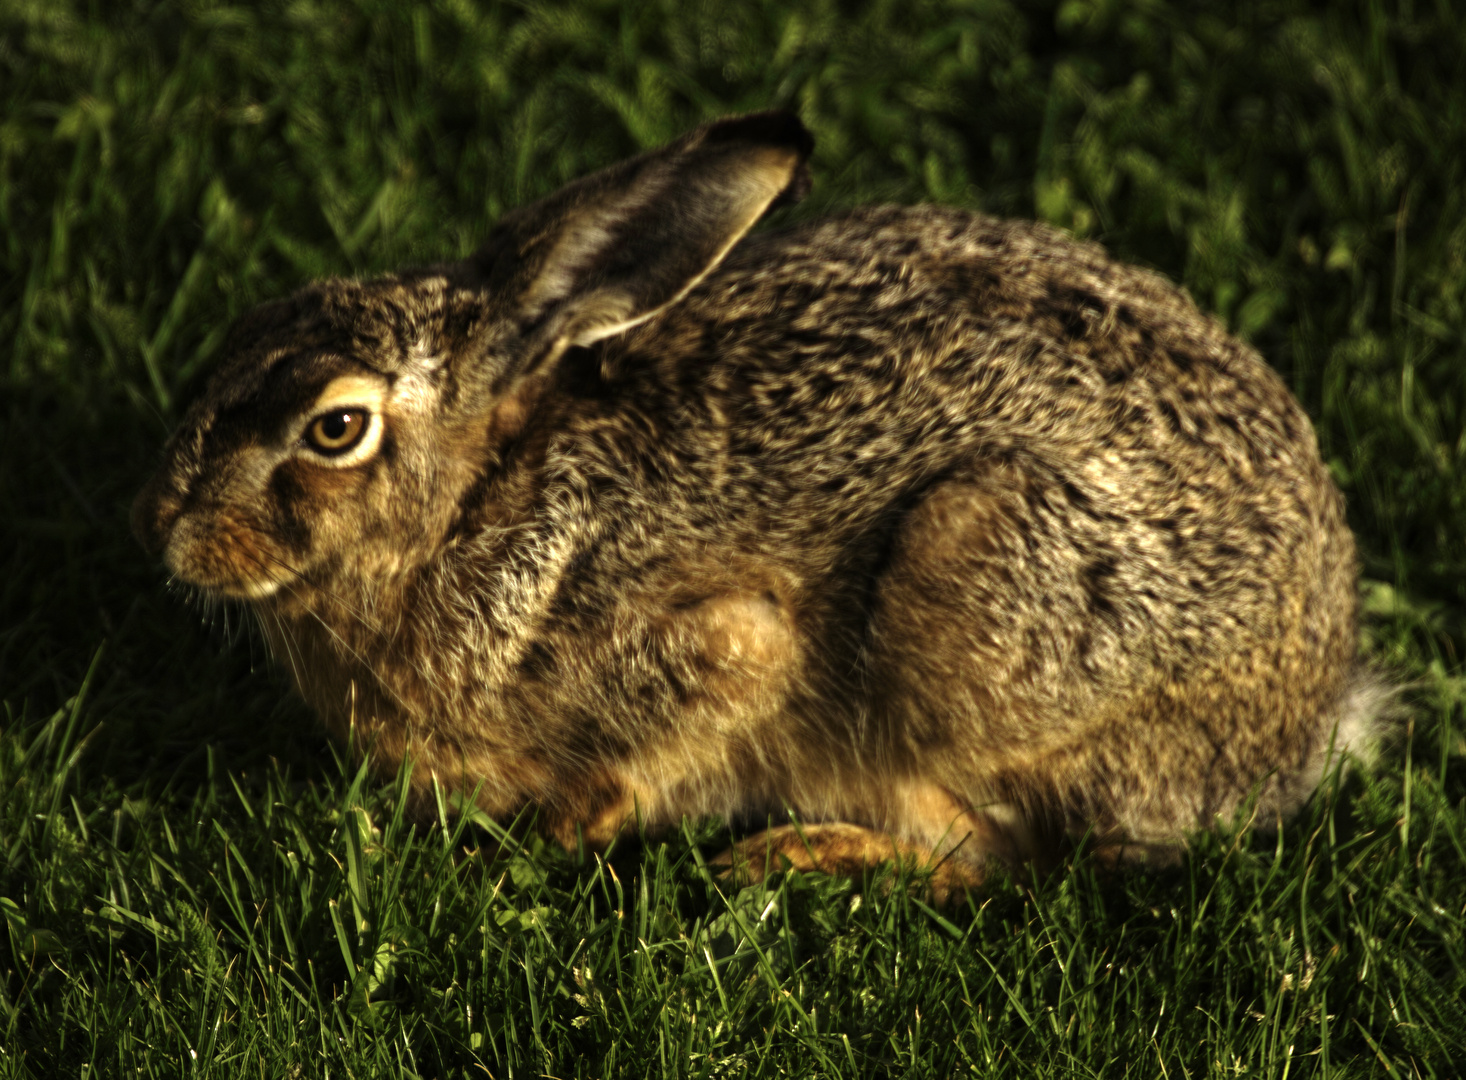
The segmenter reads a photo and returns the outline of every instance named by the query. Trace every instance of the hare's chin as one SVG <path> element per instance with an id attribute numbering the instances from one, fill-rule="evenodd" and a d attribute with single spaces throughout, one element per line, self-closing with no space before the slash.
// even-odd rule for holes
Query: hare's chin
<path id="1" fill-rule="evenodd" d="M 219 580 L 204 580 L 200 576 L 170 567 L 176 580 L 194 587 L 211 596 L 223 599 L 254 601 L 263 600 L 277 593 L 286 584 L 284 580 L 271 578 Z"/>
<path id="2" fill-rule="evenodd" d="M 216 588 L 216 591 L 223 592 L 232 598 L 253 601 L 261 600 L 272 596 L 281 589 L 283 582 L 278 580 L 260 580 L 252 582 L 236 583 L 226 588 Z"/>

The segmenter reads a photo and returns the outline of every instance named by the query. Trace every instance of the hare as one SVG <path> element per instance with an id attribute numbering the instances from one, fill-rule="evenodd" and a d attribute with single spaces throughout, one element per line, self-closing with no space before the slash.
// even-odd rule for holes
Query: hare
<path id="1" fill-rule="evenodd" d="M 891 858 L 936 864 L 941 891 L 978 887 L 994 864 L 1042 863 L 1083 835 L 1107 858 L 1173 858 L 1193 831 L 1246 810 L 1275 822 L 1306 800 L 1335 752 L 1369 750 L 1387 694 L 1356 657 L 1356 549 L 1308 419 L 1275 373 L 1169 282 L 1050 229 L 937 206 L 867 207 L 779 232 L 749 233 L 770 208 L 804 195 L 812 139 L 796 117 L 774 111 L 721 120 L 506 215 L 472 258 L 366 281 L 327 280 L 248 313 L 230 332 L 222 361 L 133 507 L 134 532 L 179 581 L 248 603 L 301 694 L 338 737 L 351 731 L 383 770 L 411 756 L 419 788 L 437 780 L 500 819 L 528 809 L 559 843 L 603 847 L 630 824 L 666 826 L 688 815 L 784 821 L 726 853 L 755 876 L 783 865 L 846 874 Z"/>

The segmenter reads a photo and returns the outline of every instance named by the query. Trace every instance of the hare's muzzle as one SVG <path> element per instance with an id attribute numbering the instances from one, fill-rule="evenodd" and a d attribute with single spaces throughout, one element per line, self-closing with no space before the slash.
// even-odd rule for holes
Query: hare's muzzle
<path id="1" fill-rule="evenodd" d="M 131 515 L 132 531 L 145 551 L 162 561 L 174 579 L 219 595 L 254 601 L 271 595 L 295 574 L 275 541 L 250 514 L 238 507 L 207 500 L 201 506 L 193 492 L 180 492 L 173 475 L 164 469 L 149 482 L 134 500 Z"/>

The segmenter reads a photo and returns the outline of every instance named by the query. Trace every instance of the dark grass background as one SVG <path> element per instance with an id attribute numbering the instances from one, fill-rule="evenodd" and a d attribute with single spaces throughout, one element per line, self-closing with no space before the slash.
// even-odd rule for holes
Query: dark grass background
<path id="1" fill-rule="evenodd" d="M 1466 1068 L 1466 672 L 1466 14 L 1451 2 L 902 2 L 508 3 L 299 0 L 258 3 L 0 0 L 0 919 L 0 1076 L 1459 1076 Z M 1175 277 L 1276 364 L 1312 415 L 1364 550 L 1367 649 L 1409 683 L 1414 719 L 1377 768 L 1329 788 L 1279 837 L 1205 835 L 1179 872 L 1101 879 L 1081 860 L 1031 894 L 1011 885 L 942 914 L 897 890 L 805 877 L 731 893 L 704 872 L 717 824 L 613 852 L 610 863 L 536 848 L 496 865 L 458 855 L 484 834 L 445 810 L 436 829 L 403 823 L 395 787 L 357 774 L 291 698 L 240 611 L 200 617 L 128 538 L 126 508 L 233 317 L 320 274 L 362 274 L 469 253 L 502 211 L 714 115 L 774 105 L 796 109 L 816 133 L 815 191 L 797 217 L 868 200 L 940 201 L 1051 221 Z"/>

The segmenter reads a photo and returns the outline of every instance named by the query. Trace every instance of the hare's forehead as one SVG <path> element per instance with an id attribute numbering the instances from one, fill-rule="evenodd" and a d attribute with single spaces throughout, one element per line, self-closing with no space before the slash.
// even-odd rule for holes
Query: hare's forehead
<path id="1" fill-rule="evenodd" d="M 392 280 L 362 283 L 330 281 L 308 288 L 290 299 L 278 316 L 268 304 L 245 320 L 236 339 L 240 362 L 262 369 L 309 375 L 312 367 L 327 367 L 343 361 L 355 363 L 390 376 L 443 349 L 447 319 L 442 282 L 431 279 L 408 288 Z"/>
<path id="2" fill-rule="evenodd" d="M 202 403 L 208 413 L 220 413 L 259 409 L 274 412 L 310 409 L 321 393 L 332 383 L 343 380 L 386 385 L 392 380 L 389 372 L 350 357 L 347 349 L 325 342 L 297 343 L 248 350 L 227 359 L 216 370 L 211 385 Z"/>
<path id="3" fill-rule="evenodd" d="M 327 382 L 315 396 L 307 411 L 313 414 L 344 407 L 361 407 L 379 413 L 386 403 L 391 389 L 389 380 L 379 375 L 348 372 L 339 375 Z"/>
<path id="4" fill-rule="evenodd" d="M 372 412 L 398 415 L 428 412 L 439 401 L 442 359 L 424 351 L 403 365 L 380 365 L 347 355 L 342 350 L 319 348 L 308 350 L 291 349 L 257 357 L 251 370 L 228 372 L 203 403 L 195 421 L 203 425 L 278 434 L 276 429 L 339 407 L 363 408 Z"/>
<path id="5" fill-rule="evenodd" d="M 421 410 L 435 400 L 450 349 L 443 332 L 440 288 L 419 288 L 408 291 L 392 283 L 327 283 L 303 291 L 277 310 L 268 304 L 244 323 L 216 370 L 202 405 L 212 415 L 242 411 L 273 416 L 349 404 L 377 407 L 398 402 L 405 411 Z"/>
<path id="6" fill-rule="evenodd" d="M 371 363 L 369 358 L 333 356 L 312 358 L 285 378 L 293 386 L 288 396 L 297 407 L 313 414 L 341 406 L 360 406 L 376 412 L 411 413 L 424 411 L 437 402 L 444 368 L 443 357 L 429 342 L 408 344 L 404 363 L 390 364 Z"/>

